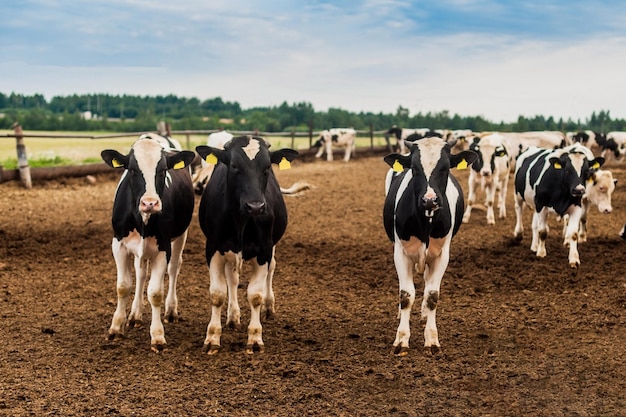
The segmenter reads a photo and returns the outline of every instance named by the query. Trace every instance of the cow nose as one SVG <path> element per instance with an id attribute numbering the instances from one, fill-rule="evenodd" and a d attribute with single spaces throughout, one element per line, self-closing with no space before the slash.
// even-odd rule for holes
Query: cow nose
<path id="1" fill-rule="evenodd" d="M 482 170 L 484 171 L 481 171 L 481 175 L 485 177 L 490 176 L 491 174 L 491 172 L 486 170 Z"/>
<path id="2" fill-rule="evenodd" d="M 436 196 L 431 198 L 423 197 L 424 210 L 425 210 L 428 216 L 432 216 L 433 213 L 440 208 L 439 205 L 438 199 Z"/>
<path id="3" fill-rule="evenodd" d="M 579 185 L 574 189 L 572 191 L 572 195 L 575 197 L 581 197 L 584 193 L 586 188 L 581 185 Z"/>
<path id="4" fill-rule="evenodd" d="M 251 202 L 246 202 L 245 207 L 248 214 L 253 215 L 259 215 L 264 213 L 265 209 L 265 203 L 261 201 L 255 201 Z"/>
<path id="5" fill-rule="evenodd" d="M 155 198 L 145 198 L 141 200 L 140 205 L 140 210 L 143 212 L 153 212 L 158 210 L 159 208 L 159 200 Z"/>

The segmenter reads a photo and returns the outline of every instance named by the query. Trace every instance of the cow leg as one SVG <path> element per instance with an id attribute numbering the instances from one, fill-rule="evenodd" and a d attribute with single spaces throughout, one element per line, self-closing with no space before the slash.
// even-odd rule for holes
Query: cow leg
<path id="1" fill-rule="evenodd" d="M 208 325 L 203 350 L 210 355 L 215 354 L 219 351 L 220 345 L 220 340 L 222 332 L 221 317 L 221 312 L 227 298 L 227 286 L 225 274 L 225 258 L 216 251 L 210 259 L 209 265 L 210 285 L 210 291 L 211 313 L 210 321 Z"/>
<path id="2" fill-rule="evenodd" d="M 270 319 L 274 316 L 275 312 L 275 296 L 273 290 L 273 276 L 275 271 L 276 265 L 276 261 L 274 256 L 275 246 L 272 250 L 272 259 L 270 262 L 266 283 L 266 288 L 264 302 L 264 315 L 266 319 Z"/>
<path id="3" fill-rule="evenodd" d="M 152 313 L 150 329 L 151 341 L 151 349 L 156 352 L 162 351 L 166 344 L 163 324 L 161 320 L 162 306 L 164 299 L 164 278 L 167 267 L 167 261 L 165 251 L 160 251 L 153 259 L 150 264 L 151 270 L 150 279 L 148 285 L 147 294 L 151 307 Z"/>
<path id="4" fill-rule="evenodd" d="M 415 262 L 411 256 L 407 255 L 400 241 L 396 240 L 394 247 L 394 262 L 399 282 L 399 316 L 400 320 L 393 346 L 394 348 L 393 353 L 398 356 L 404 356 L 408 354 L 410 334 L 410 318 L 411 312 L 415 299 L 415 287 L 413 279 L 413 273 L 415 266 Z"/>
<path id="5" fill-rule="evenodd" d="M 581 222 L 581 218 L 583 214 L 582 208 L 577 206 L 572 206 L 568 212 L 569 216 L 569 219 L 565 235 L 564 244 L 569 246 L 569 251 L 568 260 L 570 268 L 576 268 L 581 264 L 577 247 L 578 241 L 578 233 Z"/>
<path id="6" fill-rule="evenodd" d="M 549 228 L 547 220 L 548 215 L 547 208 L 544 208 L 538 213 L 535 211 L 533 215 L 533 236 L 531 244 L 531 250 L 536 251 L 536 256 L 542 258 L 546 256 L 546 245 L 545 243 L 549 232 Z"/>
<path id="7" fill-rule="evenodd" d="M 117 271 L 117 282 L 116 286 L 117 296 L 117 306 L 113 316 L 111 325 L 108 334 L 108 339 L 113 339 L 124 334 L 124 327 L 126 323 L 126 305 L 132 287 L 131 276 L 131 255 L 121 241 L 113 238 L 112 245 L 112 249 Z"/>
<path id="8" fill-rule="evenodd" d="M 237 330 L 241 329 L 240 312 L 240 307 L 238 301 L 238 292 L 239 279 L 243 261 L 241 253 L 237 254 L 230 252 L 225 255 L 225 265 L 223 269 L 225 272 L 226 282 L 228 289 L 228 302 L 226 326 Z"/>
<path id="9" fill-rule="evenodd" d="M 508 170 L 507 168 L 506 175 L 500 182 L 498 189 L 498 208 L 499 212 L 498 217 L 500 219 L 506 219 L 506 198 L 508 190 Z"/>
<path id="10" fill-rule="evenodd" d="M 522 197 L 515 193 L 515 204 L 516 220 L 516 224 L 514 232 L 514 236 L 516 241 L 520 243 L 523 238 L 523 209 L 524 201 Z"/>
<path id="11" fill-rule="evenodd" d="M 136 327 L 140 327 L 143 321 L 142 318 L 143 314 L 144 298 L 145 285 L 147 276 L 148 265 L 148 261 L 137 256 L 134 257 L 135 279 L 135 292 L 129 317 L 128 322 L 128 326 Z"/>
<path id="12" fill-rule="evenodd" d="M 264 303 L 264 297 L 266 293 L 266 288 L 270 265 L 272 263 L 261 265 L 258 264 L 257 258 L 252 258 L 252 271 L 247 290 L 247 296 L 251 311 L 250 322 L 248 328 L 248 339 L 246 349 L 246 354 L 253 354 L 255 351 L 264 352 L 264 344 L 262 339 L 261 310 Z"/>
<path id="13" fill-rule="evenodd" d="M 494 211 L 495 193 L 496 192 L 495 185 L 493 179 L 489 180 L 485 179 L 486 184 L 485 185 L 485 203 L 487 211 L 486 218 L 487 224 L 491 225 L 495 225 L 495 215 Z"/>
<path id="14" fill-rule="evenodd" d="M 587 241 L 587 216 L 590 208 L 590 204 L 588 200 L 584 197 L 582 204 L 582 209 L 579 226 L 578 235 L 578 242 L 582 243 Z"/>
<path id="15" fill-rule="evenodd" d="M 322 144 L 319 149 L 315 155 L 316 158 L 320 158 L 323 154 L 325 150 L 325 144 Z"/>
<path id="16" fill-rule="evenodd" d="M 187 230 L 182 235 L 173 241 L 171 245 L 172 249 L 170 261 L 168 267 L 168 277 L 169 277 L 167 297 L 165 303 L 165 314 L 164 319 L 166 323 L 171 323 L 177 321 L 179 317 L 178 312 L 178 302 L 176 289 L 177 283 L 177 278 L 180 271 L 183 259 L 182 255 L 187 237 Z"/>
<path id="17" fill-rule="evenodd" d="M 349 143 L 348 145 L 347 143 L 346 149 L 344 155 L 344 162 L 348 162 L 350 159 L 351 154 L 353 147 L 353 145 Z"/>
<path id="18" fill-rule="evenodd" d="M 433 354 L 439 352 L 440 346 L 436 324 L 436 311 L 440 293 L 440 288 L 441 282 L 449 261 L 449 249 L 450 239 L 431 239 L 426 260 L 426 266 L 424 272 L 424 291 L 421 309 L 422 318 L 426 320 L 424 335 L 425 341 L 424 346 L 430 349 Z"/>
<path id="19" fill-rule="evenodd" d="M 469 223 L 471 215 L 472 207 L 474 205 L 476 197 L 476 189 L 477 183 L 475 180 L 475 173 L 472 171 L 470 174 L 468 185 L 468 199 L 467 206 L 462 219 L 462 223 Z"/>
<path id="20" fill-rule="evenodd" d="M 326 145 L 327 161 L 333 161 L 333 155 L 332 144 L 332 140 L 328 140 L 330 141 L 325 142 Z"/>

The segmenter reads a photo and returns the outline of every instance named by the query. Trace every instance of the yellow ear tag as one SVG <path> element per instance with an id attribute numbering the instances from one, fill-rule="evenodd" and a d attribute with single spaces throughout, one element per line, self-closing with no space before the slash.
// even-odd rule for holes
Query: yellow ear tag
<path id="1" fill-rule="evenodd" d="M 467 169 L 468 165 L 468 164 L 466 160 L 467 159 L 463 159 L 458 163 L 456 168 L 460 170 Z"/>
<path id="2" fill-rule="evenodd" d="M 289 161 L 284 157 L 283 157 L 280 162 L 279 165 L 279 169 L 282 170 L 290 169 L 291 167 L 291 165 Z"/>
<path id="3" fill-rule="evenodd" d="M 212 165 L 216 165 L 218 161 L 217 157 L 212 153 L 208 155 L 207 155 L 206 159 L 205 159 L 207 163 Z"/>
<path id="4" fill-rule="evenodd" d="M 117 159 L 113 159 L 112 161 L 112 165 L 114 168 L 123 167 L 123 164 L 119 163 Z"/>
<path id="5" fill-rule="evenodd" d="M 597 169 L 600 168 L 600 164 L 597 162 L 595 162 L 592 167 L 593 169 Z"/>
<path id="6" fill-rule="evenodd" d="M 180 161 L 176 163 L 173 167 L 173 169 L 181 169 L 185 167 L 185 165 L 184 161 Z"/>
<path id="7" fill-rule="evenodd" d="M 405 169 L 404 168 L 401 163 L 397 160 L 394 163 L 392 168 L 394 172 L 401 172 Z"/>
<path id="8" fill-rule="evenodd" d="M 558 163 L 554 163 L 554 165 L 553 165 L 555 169 L 560 169 L 563 167 Z"/>

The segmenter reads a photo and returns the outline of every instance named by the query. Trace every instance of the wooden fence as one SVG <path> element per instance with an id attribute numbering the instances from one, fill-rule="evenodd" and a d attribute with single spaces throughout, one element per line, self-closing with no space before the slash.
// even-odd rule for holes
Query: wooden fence
<path id="1" fill-rule="evenodd" d="M 24 133 L 20 125 L 15 123 L 13 127 L 14 133 L 0 134 L 0 137 L 15 138 L 18 163 L 18 168 L 14 170 L 6 170 L 0 166 L 0 183 L 5 181 L 20 180 L 27 189 L 32 188 L 32 179 L 46 180 L 64 176 L 69 177 L 92 175 L 111 171 L 109 166 L 103 163 L 99 163 L 70 166 L 36 168 L 30 169 L 26 152 L 25 138 L 74 139 L 80 139 L 97 140 L 130 137 L 137 137 L 145 133 L 157 133 L 175 137 L 185 136 L 185 140 L 180 142 L 185 149 L 192 149 L 191 136 L 208 135 L 219 130 L 187 130 L 171 131 L 166 123 L 160 122 L 157 126 L 157 130 L 150 132 L 132 132 L 101 135 L 88 135 L 80 134 L 76 135 L 37 133 Z M 311 129 L 307 132 L 278 132 L 246 131 L 228 131 L 234 135 L 254 135 L 264 137 L 284 137 L 290 139 L 289 147 L 296 149 L 296 141 L 303 140 L 308 140 L 308 149 L 304 151 L 299 151 L 302 157 L 306 158 L 315 154 L 317 149 L 312 146 L 322 132 Z M 369 138 L 369 146 L 360 147 L 361 152 L 374 153 L 381 153 L 388 150 L 388 146 L 376 146 L 374 137 L 382 137 L 387 131 L 375 131 L 371 127 L 367 130 L 357 130 L 357 138 Z"/>

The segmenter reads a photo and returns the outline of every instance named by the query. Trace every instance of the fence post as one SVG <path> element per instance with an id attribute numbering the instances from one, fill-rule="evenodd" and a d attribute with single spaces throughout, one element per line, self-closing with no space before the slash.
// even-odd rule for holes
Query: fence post
<path id="1" fill-rule="evenodd" d="M 292 129 L 291 134 L 291 149 L 295 149 L 295 131 L 296 130 Z"/>
<path id="2" fill-rule="evenodd" d="M 311 120 L 309 123 L 309 145 L 308 149 L 310 149 L 312 147 L 313 131 L 313 123 Z"/>
<path id="3" fill-rule="evenodd" d="M 16 121 L 13 125 L 13 127 L 16 139 L 16 145 L 18 165 L 21 180 L 24 185 L 27 189 L 32 189 L 32 184 L 30 170 L 27 157 L 25 144 L 24 144 L 22 128 Z"/>
<path id="4" fill-rule="evenodd" d="M 375 150 L 374 149 L 374 138 L 373 123 L 370 123 L 370 127 L 369 125 L 370 131 L 370 143 L 371 151 Z"/>

